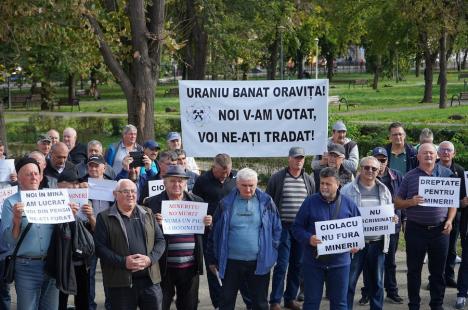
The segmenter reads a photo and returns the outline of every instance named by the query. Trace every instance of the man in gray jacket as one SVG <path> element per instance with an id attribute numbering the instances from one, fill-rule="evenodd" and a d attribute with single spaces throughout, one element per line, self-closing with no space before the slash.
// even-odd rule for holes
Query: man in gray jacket
<path id="1" fill-rule="evenodd" d="M 389 240 L 389 235 L 377 235 L 365 236 L 365 247 L 360 251 L 353 255 L 351 262 L 349 283 L 348 290 L 348 310 L 353 308 L 354 295 L 357 281 L 365 265 L 367 271 L 370 302 L 370 309 L 382 309 L 384 297 L 383 281 L 385 254 L 388 250 Z M 381 182 L 377 178 L 379 171 L 380 163 L 375 157 L 369 156 L 362 159 L 360 163 L 360 174 L 353 182 L 349 183 L 342 188 L 341 194 L 347 196 L 353 200 L 359 208 L 383 206 L 387 205 L 393 212 L 393 207 L 389 206 L 392 202 L 392 197 L 390 192 L 386 186 Z"/>
<path id="2" fill-rule="evenodd" d="M 305 154 L 303 148 L 299 147 L 292 147 L 289 152 L 288 162 L 288 166 L 272 175 L 267 186 L 266 191 L 273 199 L 279 211 L 282 225 L 282 232 L 280 242 L 278 249 L 278 258 L 274 269 L 273 276 L 272 289 L 270 297 L 270 309 L 274 310 L 281 309 L 280 304 L 284 296 L 284 307 L 290 309 L 301 309 L 295 300 L 297 295 L 301 278 L 301 274 L 302 246 L 292 237 L 291 228 L 296 216 L 297 212 L 305 198 L 315 192 L 314 178 L 306 173 L 303 168 L 305 159 Z M 287 269 L 288 271 L 286 290 L 284 290 L 284 282 Z"/>

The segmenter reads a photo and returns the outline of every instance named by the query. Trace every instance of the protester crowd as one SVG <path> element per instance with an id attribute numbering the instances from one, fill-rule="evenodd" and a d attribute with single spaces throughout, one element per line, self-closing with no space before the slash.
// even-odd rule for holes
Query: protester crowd
<path id="1" fill-rule="evenodd" d="M 364 275 L 359 304 L 382 310 L 386 303 L 408 303 L 409 309 L 443 309 L 445 287 L 456 287 L 458 291 L 455 309 L 464 309 L 468 294 L 468 216 L 464 169 L 454 161 L 456 151 L 451 141 L 441 141 L 436 147 L 430 129 L 422 130 L 419 145 L 413 146 L 406 142 L 406 134 L 402 123 L 393 123 L 388 127 L 389 144 L 375 146 L 369 155 L 360 157 L 357 143 L 347 137 L 347 126 L 339 120 L 333 125 L 326 152 L 311 161 L 311 174 L 305 172 L 305 151 L 300 145 L 290 148 L 285 167 L 271 175 L 264 192 L 258 186 L 258 174 L 250 168 L 233 170 L 231 156 L 223 153 L 216 155 L 210 169 L 202 174 L 194 158 L 186 156 L 179 132 L 167 133 L 168 150 L 162 150 L 158 142 L 150 140 L 138 145 L 136 126 L 128 125 L 123 128 L 121 140 L 105 148 L 98 140 L 80 143 L 75 129 L 66 127 L 61 136 L 54 128 L 38 137 L 35 150 L 15 162 L 15 172 L 8 176 L 10 181 L 0 183 L 0 189 L 18 185 L 18 192 L 5 199 L 0 215 L 0 249 L 3 258 L 14 256 L 14 285 L 17 309 L 68 309 L 69 295 L 75 295 L 74 309 L 96 309 L 96 289 L 105 291 L 105 309 L 170 309 L 173 303 L 178 310 L 198 309 L 200 276 L 206 271 L 210 297 L 214 309 L 234 309 L 239 291 L 247 309 L 319 309 L 323 298 L 330 299 L 330 309 L 353 309 L 359 276 Z M 59 188 L 91 188 L 95 179 L 117 181 L 113 193 L 114 201 L 91 199 L 80 207 L 75 203 L 69 203 L 76 222 L 61 224 L 28 223 L 20 192 Z M 316 222 L 360 217 L 360 209 L 377 206 L 394 207 L 395 233 L 365 237 L 364 248 L 353 247 L 346 253 L 319 255 L 317 248 L 323 241 L 317 235 Z M 162 228 L 164 201 L 206 202 L 207 212 L 203 219 L 204 233 L 167 234 Z M 461 177 L 459 208 L 422 206 L 424 199 L 418 193 L 418 179 L 422 177 Z M 406 257 L 408 285 L 407 301 L 400 296 L 396 275 L 396 254 L 401 231 L 406 241 Z M 426 255 L 428 260 L 430 305 L 421 305 L 420 291 L 422 283 L 421 274 Z M 11 309 L 10 284 L 4 275 L 0 285 L 0 309 Z M 150 196 L 149 181 L 162 180 L 165 190 L 156 195 Z M 462 245 L 461 262 L 457 278 L 454 271 L 458 235 Z M 103 277 L 103 288 L 96 286 L 96 268 L 99 260 Z M 8 158 L 0 141 L 0 159 Z M 78 252 L 76 240 L 86 241 Z"/>

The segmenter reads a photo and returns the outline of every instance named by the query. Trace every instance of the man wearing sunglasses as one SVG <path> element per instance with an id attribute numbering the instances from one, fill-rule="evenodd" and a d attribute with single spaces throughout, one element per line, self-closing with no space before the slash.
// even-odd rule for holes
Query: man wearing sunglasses
<path id="1" fill-rule="evenodd" d="M 365 236 L 365 248 L 353 255 L 351 261 L 348 291 L 348 310 L 353 308 L 355 288 L 359 277 L 364 267 L 367 269 L 367 287 L 369 295 L 371 309 L 382 309 L 384 297 L 383 288 L 384 264 L 385 254 L 388 250 L 389 240 L 389 235 L 379 235 L 375 236 Z M 344 186 L 341 191 L 342 194 L 349 197 L 356 203 L 359 208 L 374 207 L 392 204 L 392 199 L 391 194 L 387 187 L 380 181 L 377 178 L 380 168 L 380 163 L 375 157 L 369 156 L 362 159 L 360 163 L 359 175 L 354 181 Z"/>

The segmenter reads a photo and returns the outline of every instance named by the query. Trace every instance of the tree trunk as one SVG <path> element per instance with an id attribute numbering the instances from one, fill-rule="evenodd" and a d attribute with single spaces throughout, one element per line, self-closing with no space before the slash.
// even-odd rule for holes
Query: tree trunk
<path id="1" fill-rule="evenodd" d="M 46 78 L 41 82 L 41 101 L 42 99 L 41 106 L 41 110 L 44 111 L 50 110 L 53 105 L 53 88 L 50 82 L 50 79 Z"/>
<path id="2" fill-rule="evenodd" d="M 75 97 L 76 90 L 75 83 L 75 77 L 73 74 L 69 74 L 68 81 L 68 101 L 71 102 Z"/>
<path id="3" fill-rule="evenodd" d="M 2 102 L 0 102 L 0 141 L 3 143 L 4 147 L 4 153 L 7 154 L 8 154 L 7 136 L 4 114 L 5 116 L 4 110 L 4 106 Z"/>
<path id="4" fill-rule="evenodd" d="M 196 11 L 198 10 L 195 0 L 186 0 L 186 19 L 187 29 L 190 29 L 187 45 L 185 49 L 186 53 L 187 71 L 189 80 L 205 80 L 206 64 L 208 48 L 208 35 L 204 28 L 205 12 L 199 13 Z"/>
<path id="5" fill-rule="evenodd" d="M 465 49 L 464 52 L 463 61 L 462 59 L 461 69 L 464 70 L 465 70 L 466 66 L 466 62 L 468 54 L 468 49 Z"/>
<path id="6" fill-rule="evenodd" d="M 304 68 L 303 64 L 304 56 L 302 51 L 298 49 L 297 52 L 296 57 L 297 75 L 298 79 L 303 79 L 304 77 Z"/>
<path id="7" fill-rule="evenodd" d="M 439 108 L 447 108 L 447 60 L 446 55 L 447 33 L 445 28 L 443 28 L 441 37 L 439 40 L 439 46 L 440 50 L 439 55 L 441 55 L 439 58 L 439 72 L 440 93 L 439 102 Z"/>
<path id="8" fill-rule="evenodd" d="M 333 62 L 334 58 L 334 54 L 330 52 L 326 54 L 327 68 L 327 77 L 331 83 L 334 74 L 333 72 L 334 66 Z"/>
<path id="9" fill-rule="evenodd" d="M 378 88 L 378 85 L 379 75 L 381 68 L 381 63 L 382 57 L 381 55 L 377 55 L 376 60 L 376 64 L 375 62 L 374 67 L 373 74 L 374 72 L 372 88 L 375 90 L 379 89 Z"/>
<path id="10" fill-rule="evenodd" d="M 267 64 L 267 79 L 270 80 L 275 80 L 276 74 L 276 69 L 278 61 L 279 38 L 277 32 L 277 34 L 275 39 L 272 43 L 268 48 L 269 52 L 269 56 Z"/>
<path id="11" fill-rule="evenodd" d="M 460 52 L 459 50 L 456 54 L 456 62 L 457 72 L 459 72 L 460 74 L 461 68 L 460 56 Z"/>
<path id="12" fill-rule="evenodd" d="M 415 59 L 415 76 L 418 77 L 419 77 L 420 73 L 421 62 L 421 58 L 422 58 L 420 53 L 417 53 Z"/>

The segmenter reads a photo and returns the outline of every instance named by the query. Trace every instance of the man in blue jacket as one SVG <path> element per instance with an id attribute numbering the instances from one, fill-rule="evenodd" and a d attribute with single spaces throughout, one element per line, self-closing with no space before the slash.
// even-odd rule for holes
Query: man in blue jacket
<path id="1" fill-rule="evenodd" d="M 237 292 L 245 282 L 249 288 L 252 300 L 252 309 L 267 310 L 268 306 L 267 296 L 271 269 L 276 262 L 278 253 L 277 249 L 280 241 L 281 231 L 281 224 L 277 208 L 269 195 L 257 188 L 257 173 L 251 169 L 245 168 L 239 171 L 237 175 L 236 187 L 222 201 L 215 214 L 213 230 L 210 235 L 209 246 L 210 271 L 218 275 L 222 285 L 221 300 L 219 310 L 235 309 Z"/>
<path id="2" fill-rule="evenodd" d="M 323 284 L 327 282 L 327 290 L 330 301 L 330 309 L 337 310 L 343 310 L 347 309 L 347 294 L 351 259 L 349 253 L 332 254 L 319 257 L 317 255 L 317 245 L 322 241 L 316 237 L 315 222 L 355 217 L 360 215 L 357 205 L 349 198 L 343 195 L 338 191 L 339 185 L 339 178 L 337 170 L 334 168 L 328 167 L 321 170 L 320 175 L 320 192 L 306 198 L 299 210 L 292 228 L 293 236 L 304 246 L 303 259 L 304 291 L 305 299 L 303 306 L 303 310 L 319 310 L 323 292 Z M 356 247 L 351 250 L 353 254 L 359 250 Z"/>

